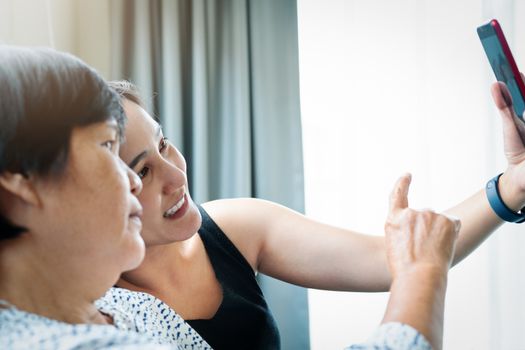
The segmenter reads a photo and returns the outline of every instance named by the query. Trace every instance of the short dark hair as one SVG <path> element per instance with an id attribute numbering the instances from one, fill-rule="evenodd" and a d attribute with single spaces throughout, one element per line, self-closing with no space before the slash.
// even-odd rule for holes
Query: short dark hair
<path id="1" fill-rule="evenodd" d="M 111 89 L 99 74 L 79 59 L 71 55 L 46 48 L 25 48 L 0 45 L 0 173 L 9 172 L 42 176 L 54 176 L 62 173 L 68 157 L 71 132 L 75 128 L 113 119 L 117 122 L 120 138 L 123 134 L 125 118 L 117 93 Z M 12 225 L 0 213 L 0 239 L 14 237 L 26 230 Z"/>

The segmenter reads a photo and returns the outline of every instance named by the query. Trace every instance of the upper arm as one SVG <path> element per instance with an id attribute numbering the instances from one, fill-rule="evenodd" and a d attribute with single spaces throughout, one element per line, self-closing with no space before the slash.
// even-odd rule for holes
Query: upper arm
<path id="1" fill-rule="evenodd" d="M 386 264 L 383 237 L 366 235 L 318 222 L 290 209 L 272 202 L 258 199 L 232 199 L 210 202 L 202 205 L 214 220 L 245 257 L 254 270 L 288 282 L 314 288 L 338 290 L 352 290 L 375 291 L 388 289 L 390 278 Z"/>

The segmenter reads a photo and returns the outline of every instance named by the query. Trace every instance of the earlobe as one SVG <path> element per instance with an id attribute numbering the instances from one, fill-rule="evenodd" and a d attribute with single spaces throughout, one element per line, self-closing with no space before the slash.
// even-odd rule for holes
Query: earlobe
<path id="1" fill-rule="evenodd" d="M 34 185 L 30 178 L 20 173 L 15 173 L 5 172 L 0 175 L 0 186 L 7 192 L 12 195 L 29 204 L 34 205 L 39 205 L 40 203 L 39 198 L 35 190 Z"/>

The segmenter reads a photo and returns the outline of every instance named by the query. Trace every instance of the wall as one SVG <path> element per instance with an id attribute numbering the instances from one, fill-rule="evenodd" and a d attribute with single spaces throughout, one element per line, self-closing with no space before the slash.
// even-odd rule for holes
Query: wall
<path id="1" fill-rule="evenodd" d="M 492 104 L 488 88 L 494 79 L 476 32 L 476 27 L 494 17 L 500 19 L 518 61 L 525 65 L 525 23 L 517 16 L 524 11 L 523 2 L 488 0 L 385 0 L 369 1 L 347 0 L 298 0 L 301 92 L 304 149 L 306 210 L 307 214 L 322 221 L 366 233 L 382 235 L 390 190 L 398 176 L 408 170 L 414 175 L 409 198 L 412 207 L 444 210 L 484 187 L 486 180 L 505 169 L 500 118 Z M 525 304 L 522 296 L 525 291 L 525 261 L 522 252 L 525 242 L 523 226 L 507 224 L 499 230 L 475 252 L 450 272 L 446 305 L 444 349 L 524 349 L 521 338 L 525 327 Z M 311 290 L 309 296 L 311 339 L 312 349 L 339 349 L 351 343 L 363 341 L 382 320 L 388 294 L 339 293 Z"/>
<path id="2" fill-rule="evenodd" d="M 109 2 L 104 0 L 0 0 L 0 43 L 13 45 L 32 46 L 42 46 L 53 47 L 59 50 L 71 53 L 81 58 L 94 67 L 105 77 L 109 77 L 110 67 L 110 49 Z"/>

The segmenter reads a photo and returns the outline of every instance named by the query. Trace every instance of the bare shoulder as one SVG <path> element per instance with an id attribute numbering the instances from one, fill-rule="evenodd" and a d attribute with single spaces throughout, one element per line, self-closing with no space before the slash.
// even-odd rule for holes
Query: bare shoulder
<path id="1" fill-rule="evenodd" d="M 233 220 L 233 221 L 247 219 L 252 219 L 257 217 L 257 213 L 262 210 L 267 211 L 285 207 L 283 207 L 273 202 L 261 199 L 253 198 L 233 198 L 231 199 L 221 199 L 208 202 L 202 204 L 202 206 L 215 220 L 215 217 L 222 219 Z M 250 218 L 243 217 L 241 214 L 250 214 Z"/>
<path id="2" fill-rule="evenodd" d="M 207 202 L 202 204 L 202 206 L 214 221 L 245 257 L 255 271 L 257 271 L 260 251 L 273 220 L 278 216 L 280 212 L 289 211 L 287 208 L 272 202 L 260 199 L 248 198 L 237 198 L 233 199 L 224 199 Z"/>
<path id="3" fill-rule="evenodd" d="M 236 198 L 232 199 L 224 199 L 207 202 L 201 205 L 214 221 L 222 228 L 228 229 L 228 233 L 235 233 L 237 227 L 243 231 L 248 230 L 255 233 L 270 230 L 271 225 L 281 219 L 297 213 L 290 209 L 277 203 L 261 199 L 251 198 Z"/>

